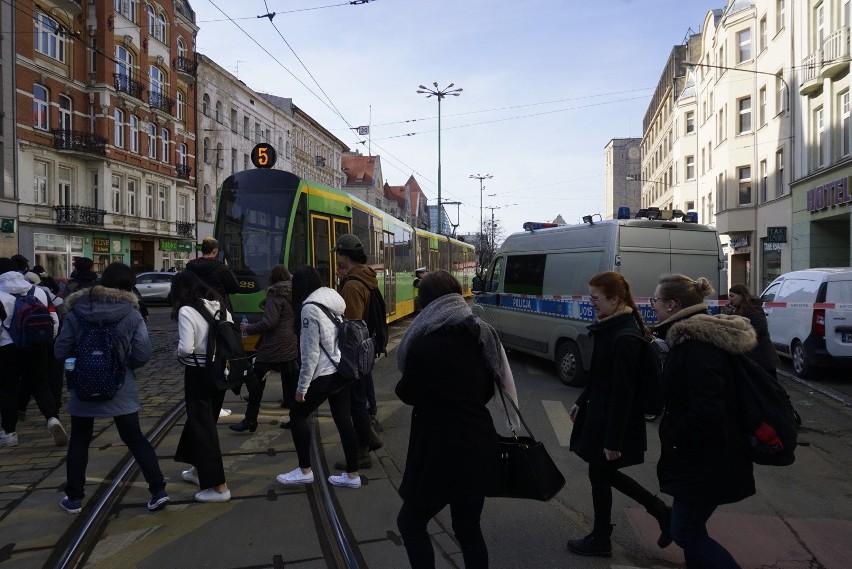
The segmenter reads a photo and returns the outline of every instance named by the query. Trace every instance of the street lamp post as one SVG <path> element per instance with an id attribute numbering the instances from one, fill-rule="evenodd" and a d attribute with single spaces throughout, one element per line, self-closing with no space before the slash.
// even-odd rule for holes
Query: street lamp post
<path id="1" fill-rule="evenodd" d="M 438 89 L 438 82 L 433 82 L 434 89 L 419 84 L 418 94 L 425 94 L 427 98 L 434 96 L 438 99 L 438 194 L 437 198 L 438 204 L 438 216 L 437 233 L 442 235 L 442 214 L 441 191 L 441 100 L 446 96 L 459 96 L 463 89 L 459 88 L 453 89 L 454 83 L 451 83 L 443 89 Z"/>
<path id="2" fill-rule="evenodd" d="M 476 173 L 478 174 L 471 174 L 468 178 L 474 179 L 478 179 L 480 184 L 480 218 L 479 237 L 480 253 L 479 258 L 480 262 L 479 265 L 480 275 L 482 272 L 482 256 L 483 242 L 482 244 L 483 236 L 483 190 L 484 188 L 483 183 L 484 179 L 491 179 L 494 177 L 490 174 L 483 175 Z"/>

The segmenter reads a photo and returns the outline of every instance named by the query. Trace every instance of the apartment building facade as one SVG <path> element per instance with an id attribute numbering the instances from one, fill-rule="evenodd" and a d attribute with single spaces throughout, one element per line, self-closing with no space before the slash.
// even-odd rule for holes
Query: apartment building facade
<path id="1" fill-rule="evenodd" d="M 0 110 L 0 159 L 3 165 L 3 173 L 0 179 L 0 256 L 9 257 L 18 252 L 17 231 L 17 200 L 15 188 L 16 165 L 15 150 L 15 90 L 14 77 L 15 55 L 15 42 L 11 40 L 16 36 L 14 9 L 12 3 L 2 2 L 0 6 L 0 30 L 3 30 L 3 36 L 0 42 Z"/>
<path id="2" fill-rule="evenodd" d="M 96 271 L 102 271 L 111 261 L 125 262 L 138 271 L 182 265 L 194 251 L 195 147 L 195 115 L 193 111 L 195 63 L 193 53 L 197 31 L 194 13 L 186 1 L 148 3 L 130 0 L 91 3 L 72 0 L 56 0 L 36 3 L 15 11 L 15 29 L 35 33 L 15 33 L 17 95 L 15 101 L 17 152 L 18 248 L 25 255 L 58 277 L 68 275 L 75 256 L 93 257 Z"/>
<path id="3" fill-rule="evenodd" d="M 852 266 L 852 214 L 852 120 L 850 104 L 850 88 L 852 81 L 850 70 L 850 0 L 803 0 L 794 4 L 797 31 L 794 61 L 801 69 L 799 80 L 793 87 L 800 98 L 802 132 L 796 137 L 796 150 L 800 163 L 799 176 L 792 182 L 792 270 L 828 266 Z"/>

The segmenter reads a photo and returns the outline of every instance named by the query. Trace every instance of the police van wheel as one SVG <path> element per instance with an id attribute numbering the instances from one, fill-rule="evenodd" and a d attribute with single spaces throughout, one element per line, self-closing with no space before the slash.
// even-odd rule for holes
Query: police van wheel
<path id="1" fill-rule="evenodd" d="M 793 344 L 791 352 L 793 367 L 797 376 L 801 378 L 808 378 L 811 374 L 813 366 L 809 364 L 807 353 L 802 343 L 797 341 Z"/>
<path id="2" fill-rule="evenodd" d="M 573 387 L 580 387 L 585 386 L 586 380 L 585 373 L 582 367 L 581 359 L 579 349 L 573 341 L 567 340 L 561 343 L 557 348 L 556 361 L 559 377 L 563 384 Z"/>

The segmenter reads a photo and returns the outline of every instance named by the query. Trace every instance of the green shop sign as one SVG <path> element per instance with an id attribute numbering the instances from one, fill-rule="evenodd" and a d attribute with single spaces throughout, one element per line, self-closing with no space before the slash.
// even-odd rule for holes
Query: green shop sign
<path id="1" fill-rule="evenodd" d="M 0 221 L 0 233 L 15 233 L 15 219 L 11 218 L 2 218 Z"/>
<path id="2" fill-rule="evenodd" d="M 193 248 L 193 243 L 189 241 L 181 241 L 160 239 L 159 244 L 159 250 L 167 252 L 191 252 Z"/>

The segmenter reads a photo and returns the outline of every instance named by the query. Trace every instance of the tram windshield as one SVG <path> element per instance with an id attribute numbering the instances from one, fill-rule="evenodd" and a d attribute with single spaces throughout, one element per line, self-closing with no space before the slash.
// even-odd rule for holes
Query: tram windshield
<path id="1" fill-rule="evenodd" d="M 289 220 L 299 179 L 290 173 L 271 184 L 269 179 L 265 177 L 263 185 L 252 184 L 252 173 L 257 171 L 247 171 L 229 177 L 223 184 L 218 206 L 215 236 L 219 242 L 220 258 L 229 265 L 240 283 L 241 292 L 260 292 L 268 286 L 268 275 L 273 266 L 283 261 L 285 241 L 287 237 Z"/>

